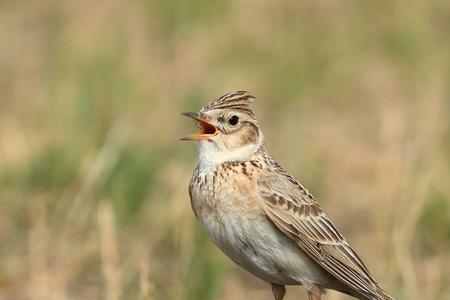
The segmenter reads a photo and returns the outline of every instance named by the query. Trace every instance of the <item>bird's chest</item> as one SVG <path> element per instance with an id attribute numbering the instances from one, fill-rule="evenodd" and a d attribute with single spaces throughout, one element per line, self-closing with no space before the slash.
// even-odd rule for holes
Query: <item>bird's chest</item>
<path id="1" fill-rule="evenodd" d="M 251 169 L 236 171 L 229 170 L 221 175 L 217 169 L 210 172 L 202 172 L 197 169 L 191 181 L 190 188 L 192 207 L 197 218 L 203 226 L 214 243 L 230 258 L 236 263 L 265 281 L 283 284 L 291 284 L 298 282 L 292 278 L 290 258 L 297 257 L 298 247 L 289 237 L 282 235 L 272 223 L 267 221 L 267 216 L 258 201 L 258 193 L 256 183 L 257 171 Z M 301 259 L 297 259 L 293 264 L 301 269 L 306 264 Z"/>
<path id="2" fill-rule="evenodd" d="M 241 173 L 239 167 L 217 167 L 209 169 L 204 169 L 198 168 L 195 172 L 190 184 L 190 192 L 193 209 L 199 219 L 212 218 L 219 221 L 227 216 L 236 214 L 251 213 L 259 208 L 255 200 L 256 187 L 256 183 L 250 175 Z"/>
<path id="3" fill-rule="evenodd" d="M 197 170 L 192 179 L 190 187 L 191 199 L 192 207 L 198 219 L 206 230 L 213 241 L 224 251 L 228 248 L 239 247 L 243 238 L 253 231 L 256 223 L 252 221 L 264 215 L 262 209 L 256 201 L 256 183 L 251 175 L 240 172 L 240 167 L 219 168 L 208 170 Z"/>
<path id="4" fill-rule="evenodd" d="M 280 257 L 280 250 L 285 241 L 278 236 L 276 230 L 268 220 L 262 208 L 258 203 L 257 198 L 256 183 L 251 176 L 231 171 L 215 179 L 212 178 L 210 173 L 194 174 L 190 187 L 192 206 L 197 218 L 203 226 L 214 243 L 229 257 L 238 264 L 262 279 L 271 282 L 277 282 L 285 277 L 280 270 L 273 258 Z M 286 278 L 284 282 L 290 282 Z"/>

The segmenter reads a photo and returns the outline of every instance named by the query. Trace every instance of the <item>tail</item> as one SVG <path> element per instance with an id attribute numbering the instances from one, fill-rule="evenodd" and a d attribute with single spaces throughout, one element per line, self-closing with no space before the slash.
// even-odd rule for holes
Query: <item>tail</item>
<path id="1" fill-rule="evenodd" d="M 358 299 L 363 300 L 396 300 L 380 287 L 377 285 L 376 289 L 369 293 L 365 293 L 361 291 L 342 291 L 341 289 L 341 292 L 348 294 Z"/>
<path id="2" fill-rule="evenodd" d="M 378 292 L 380 295 L 381 297 L 382 295 L 382 299 L 387 300 L 396 300 L 385 291 L 380 287 L 378 287 Z"/>

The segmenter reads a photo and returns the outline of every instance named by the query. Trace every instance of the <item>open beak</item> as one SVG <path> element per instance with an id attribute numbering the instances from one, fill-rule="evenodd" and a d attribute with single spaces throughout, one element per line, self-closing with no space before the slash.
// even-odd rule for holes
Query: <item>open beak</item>
<path id="1" fill-rule="evenodd" d="M 209 139 L 209 138 L 218 134 L 218 128 L 213 125 L 207 121 L 201 118 L 198 113 L 194 112 L 185 112 L 181 114 L 188 117 L 189 117 L 197 121 L 200 129 L 201 130 L 197 133 L 180 138 L 180 140 L 202 140 Z"/>

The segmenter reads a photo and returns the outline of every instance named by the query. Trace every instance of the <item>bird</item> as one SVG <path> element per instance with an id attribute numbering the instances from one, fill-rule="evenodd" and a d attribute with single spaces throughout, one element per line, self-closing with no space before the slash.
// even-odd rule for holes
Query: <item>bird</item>
<path id="1" fill-rule="evenodd" d="M 224 95 L 206 104 L 198 112 L 187 112 L 181 114 L 196 121 L 200 131 L 179 139 L 197 142 L 198 162 L 189 184 L 189 196 L 194 214 L 216 246 L 234 262 L 257 277 L 270 284 L 275 300 L 282 300 L 286 292 L 285 285 L 302 285 L 306 291 L 308 300 L 320 300 L 325 292 L 330 289 L 347 294 L 359 299 L 372 300 L 393 299 L 375 280 L 364 263 L 322 209 L 314 197 L 299 181 L 289 174 L 272 158 L 267 149 L 264 135 L 250 106 L 256 97 L 246 91 L 236 91 Z"/>

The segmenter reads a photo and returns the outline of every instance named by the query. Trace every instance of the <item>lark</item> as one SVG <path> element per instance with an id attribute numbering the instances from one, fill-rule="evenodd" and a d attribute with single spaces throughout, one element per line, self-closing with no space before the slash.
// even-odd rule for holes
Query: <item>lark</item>
<path id="1" fill-rule="evenodd" d="M 263 133 L 250 107 L 254 97 L 246 91 L 237 91 L 223 96 L 205 105 L 197 112 L 182 113 L 197 122 L 200 129 L 198 133 L 184 137 L 182 140 L 197 141 L 199 162 L 193 174 L 189 187 L 192 208 L 197 219 L 202 225 L 213 242 L 235 263 L 271 285 L 275 300 L 284 299 L 286 285 L 301 285 L 306 289 L 308 300 L 319 300 L 326 289 L 333 289 L 360 299 L 379 300 L 392 298 L 377 283 L 363 262 L 321 208 L 313 196 L 300 182 L 290 175 L 271 157 L 266 148 Z"/>

